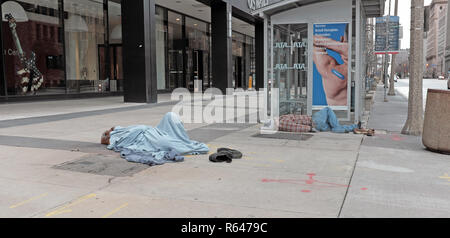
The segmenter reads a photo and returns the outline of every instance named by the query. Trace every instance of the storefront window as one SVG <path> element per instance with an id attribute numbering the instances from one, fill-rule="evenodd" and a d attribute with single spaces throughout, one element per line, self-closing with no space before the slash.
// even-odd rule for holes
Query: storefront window
<path id="1" fill-rule="evenodd" d="M 183 39 L 183 15 L 168 11 L 168 66 L 169 76 L 168 80 L 167 85 L 169 89 L 174 89 L 182 87 L 186 87 L 186 83 L 184 80 L 184 55 L 183 55 L 185 43 Z"/>
<path id="2" fill-rule="evenodd" d="M 246 58 L 249 59 L 246 63 L 246 73 L 245 75 L 249 77 L 252 76 L 253 80 L 252 81 L 253 84 L 252 87 L 253 89 L 256 85 L 256 79 L 257 81 L 256 74 L 256 58 L 255 39 L 252 37 L 246 36 L 246 45 L 245 43 L 246 49 Z"/>
<path id="3" fill-rule="evenodd" d="M 187 83 L 188 89 L 194 90 L 195 84 L 195 80 L 198 80 L 202 82 L 204 88 L 208 88 L 210 86 L 209 73 L 209 58 L 210 54 L 209 47 L 209 37 L 208 24 L 204 22 L 196 20 L 190 17 L 186 17 L 186 29 L 187 45 L 186 49 L 187 61 Z M 199 88 L 198 90 L 203 90 Z"/>
<path id="4" fill-rule="evenodd" d="M 40 95 L 118 92 L 123 91 L 123 64 L 121 0 L 23 0 L 21 1 L 0 1 L 7 6 L 2 18 L 3 68 L 5 77 L 0 82 L 0 96 Z M 156 58 L 158 90 L 171 90 L 182 87 L 194 90 L 196 80 L 202 81 L 203 89 L 200 84 L 198 90 L 204 90 L 212 86 L 211 41 L 211 24 L 162 7 L 156 6 Z M 246 80 L 254 70 L 254 39 L 246 34 L 236 33 L 237 37 L 233 44 L 233 53 L 235 61 L 235 84 L 240 87 L 245 86 Z M 4 15 L 9 13 L 13 16 L 10 24 Z"/>
<path id="5" fill-rule="evenodd" d="M 233 32 L 232 50 L 233 60 L 233 75 L 234 79 L 233 82 L 233 86 L 236 88 L 242 88 L 244 84 L 244 64 L 245 66 L 244 59 L 244 49 L 245 35 L 235 32 Z"/>
<path id="6" fill-rule="evenodd" d="M 2 34 L 4 62 L 4 70 L 7 92 L 9 96 L 30 95 L 41 95 L 65 93 L 66 85 L 64 75 L 64 50 L 61 33 L 62 25 L 61 20 L 61 6 L 58 0 L 35 1 L 29 0 L 23 0 L 21 1 L 6 1 L 2 3 Z"/>
<path id="7" fill-rule="evenodd" d="M 123 91 L 123 71 L 122 38 L 122 23 L 121 4 L 121 0 L 113 0 L 108 2 L 108 9 L 109 31 L 109 62 L 110 72 L 109 79 L 110 77 L 109 88 L 109 92 Z"/>
<path id="8" fill-rule="evenodd" d="M 234 84 L 235 88 L 248 88 L 249 80 L 250 76 L 254 77 L 255 71 L 255 50 L 254 39 L 253 37 L 236 32 L 233 32 L 233 41 L 232 45 L 233 59 L 233 70 Z M 252 82 L 255 83 L 254 79 Z"/>
<path id="9" fill-rule="evenodd" d="M 104 44 L 105 36 L 105 26 L 103 0 L 64 0 L 64 9 L 66 13 L 65 28 L 66 69 L 67 85 L 68 93 L 82 93 L 103 92 L 108 90 L 108 79 L 101 79 L 99 71 L 99 54 L 98 45 Z"/>

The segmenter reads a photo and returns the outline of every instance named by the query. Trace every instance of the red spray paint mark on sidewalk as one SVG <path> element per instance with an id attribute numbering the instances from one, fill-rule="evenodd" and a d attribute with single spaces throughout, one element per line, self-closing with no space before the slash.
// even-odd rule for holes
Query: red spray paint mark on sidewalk
<path id="1" fill-rule="evenodd" d="M 266 183 L 274 183 L 289 184 L 293 184 L 313 187 L 314 188 L 334 188 L 338 187 L 347 188 L 351 187 L 348 185 L 338 184 L 334 183 L 324 182 L 317 180 L 313 177 L 316 177 L 317 175 L 313 173 L 307 174 L 309 178 L 309 179 L 305 180 L 293 179 L 276 179 L 278 180 L 272 179 L 262 179 L 261 182 Z M 306 190 L 301 190 L 302 193 L 311 193 L 312 191 L 313 190 L 309 190 L 305 189 Z M 363 191 L 367 191 L 369 189 L 365 187 L 364 187 L 360 189 Z"/>
<path id="2" fill-rule="evenodd" d="M 391 134 L 393 135 L 375 135 L 376 138 L 385 139 L 387 139 L 398 142 L 403 141 L 406 139 L 406 138 L 400 135 L 396 134 Z"/>
<path id="3" fill-rule="evenodd" d="M 317 175 L 313 173 L 309 173 L 311 174 L 306 174 L 309 176 L 309 180 L 306 181 L 306 183 L 311 185 L 315 183 L 316 182 L 318 182 L 313 178 Z"/>
<path id="4" fill-rule="evenodd" d="M 262 179 L 263 184 L 264 183 L 275 183 L 290 184 L 305 185 L 315 187 L 333 188 L 338 187 L 348 188 L 350 186 L 346 185 L 334 183 L 324 182 L 315 179 L 316 175 L 317 174 L 311 173 L 306 175 L 310 176 L 309 177 L 309 179 L 305 180 L 296 179 L 292 180 L 288 179 L 280 180 L 266 179 Z"/>
<path id="5" fill-rule="evenodd" d="M 399 135 L 392 135 L 391 138 L 393 141 L 403 141 L 406 139 L 404 138 Z"/>

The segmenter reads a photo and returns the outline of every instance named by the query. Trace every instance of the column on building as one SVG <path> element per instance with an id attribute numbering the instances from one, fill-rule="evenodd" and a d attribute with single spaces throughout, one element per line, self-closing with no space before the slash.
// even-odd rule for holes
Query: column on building
<path id="1" fill-rule="evenodd" d="M 255 24 L 255 37 L 256 69 L 256 87 L 255 85 L 256 90 L 259 90 L 264 88 L 264 56 L 264 22 L 262 21 L 256 21 Z"/>
<path id="2" fill-rule="evenodd" d="M 213 87 L 220 89 L 224 93 L 226 93 L 226 88 L 233 88 L 232 75 L 233 70 L 232 61 L 232 7 L 230 3 L 219 1 L 211 1 L 211 25 L 212 33 L 211 31 L 212 41 L 212 65 Z"/>
<path id="3" fill-rule="evenodd" d="M 124 78 L 126 78 L 124 85 L 124 98 L 125 102 L 149 103 L 157 103 L 156 51 L 155 28 L 155 0 L 134 0 L 124 2 L 122 7 L 123 21 L 123 41 L 124 63 Z"/>

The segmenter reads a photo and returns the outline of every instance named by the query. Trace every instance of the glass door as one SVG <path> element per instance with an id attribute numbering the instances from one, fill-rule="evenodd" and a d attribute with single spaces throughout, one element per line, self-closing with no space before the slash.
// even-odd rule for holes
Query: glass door
<path id="1" fill-rule="evenodd" d="M 204 66 L 205 66 L 203 62 L 204 59 L 202 50 L 193 50 L 192 54 L 192 58 L 189 60 L 192 60 L 192 68 L 193 70 L 191 74 L 191 78 L 189 80 L 188 85 L 188 89 L 193 90 L 197 87 L 202 87 L 203 83 L 196 85 L 195 84 L 196 81 L 200 81 L 203 82 L 204 80 Z M 198 88 L 198 90 L 202 91 L 204 89 L 202 88 Z"/>
<path id="2" fill-rule="evenodd" d="M 235 88 L 243 88 L 244 84 L 244 78 L 245 78 L 243 74 L 243 58 L 239 56 L 233 56 L 233 61 L 234 63 L 233 68 L 234 84 Z"/>
<path id="3" fill-rule="evenodd" d="M 110 45 L 110 59 L 111 69 L 110 67 L 111 72 L 110 89 L 111 92 L 121 91 L 123 88 L 123 76 L 122 55 L 122 45 Z"/>
<path id="4" fill-rule="evenodd" d="M 169 89 L 173 90 L 180 87 L 184 87 L 184 82 L 183 84 L 184 78 L 183 56 L 183 51 L 181 50 L 169 50 L 168 53 L 168 58 L 169 80 Z"/>
<path id="5" fill-rule="evenodd" d="M 167 44 L 168 48 L 167 54 L 168 58 L 168 64 L 169 76 L 167 84 L 170 91 L 177 88 L 186 87 L 184 79 L 185 72 L 184 65 L 185 67 L 184 58 L 184 49 L 186 43 L 183 36 L 184 32 L 183 28 L 184 20 L 183 15 L 169 11 L 168 11 L 167 15 L 168 33 L 168 40 Z"/>
<path id="6" fill-rule="evenodd" d="M 307 114 L 308 71 L 308 24 L 281 24 L 273 26 L 273 45 L 272 49 L 273 65 L 274 87 L 279 88 L 279 111 L 280 115 L 295 114 Z"/>
<path id="7" fill-rule="evenodd" d="M 209 25 L 205 22 L 185 16 L 186 48 L 185 50 L 186 54 L 186 87 L 190 90 L 197 91 L 201 91 L 209 87 L 209 48 L 210 44 L 209 43 L 210 40 L 209 35 Z"/>
<path id="8" fill-rule="evenodd" d="M 107 64 L 106 57 L 107 57 L 106 50 L 106 45 L 98 45 L 99 63 L 100 67 L 99 68 L 99 76 L 100 80 L 105 81 L 105 88 L 103 88 L 104 91 L 108 91 L 112 92 L 123 91 L 123 75 L 122 52 L 122 44 L 110 44 L 109 47 L 109 60 Z"/>

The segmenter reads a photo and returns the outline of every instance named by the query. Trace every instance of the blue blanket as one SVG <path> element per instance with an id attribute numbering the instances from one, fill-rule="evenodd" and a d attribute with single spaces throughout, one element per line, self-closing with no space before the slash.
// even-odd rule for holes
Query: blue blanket
<path id="1" fill-rule="evenodd" d="M 190 140 L 179 116 L 174 113 L 168 113 L 156 128 L 148 126 L 142 125 L 126 127 L 116 127 L 110 135 L 110 144 L 107 148 L 121 153 L 121 156 L 130 162 L 141 163 L 151 165 L 161 165 L 167 163 L 185 161 L 183 156 L 188 155 L 208 154 L 209 149 L 205 144 Z"/>

